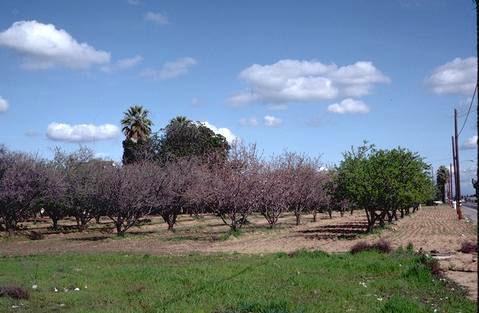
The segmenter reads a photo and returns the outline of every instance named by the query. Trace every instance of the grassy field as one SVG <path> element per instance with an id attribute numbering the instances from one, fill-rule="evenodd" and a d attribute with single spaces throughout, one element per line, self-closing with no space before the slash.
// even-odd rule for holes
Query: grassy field
<path id="1" fill-rule="evenodd" d="M 476 312 L 476 304 L 462 296 L 458 289 L 432 276 L 419 257 L 404 252 L 388 255 L 371 252 L 329 255 L 318 252 L 300 252 L 292 255 L 276 254 L 262 256 L 228 255 L 213 255 L 161 256 L 114 254 L 68 254 L 62 255 L 0 258 L 0 285 L 17 284 L 30 290 L 30 300 L 13 300 L 0 297 L 0 312 L 211 312 L 220 313 L 259 312 L 263 313 L 316 312 L 437 312 Z"/>

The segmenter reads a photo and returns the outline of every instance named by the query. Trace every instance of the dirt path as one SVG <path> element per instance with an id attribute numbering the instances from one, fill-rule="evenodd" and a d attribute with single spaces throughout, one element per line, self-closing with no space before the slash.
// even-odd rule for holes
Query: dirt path
<path id="1" fill-rule="evenodd" d="M 200 219 L 194 219 L 189 216 L 181 216 L 178 221 L 176 232 L 168 232 L 164 223 L 158 217 L 152 217 L 149 224 L 132 230 L 125 238 L 118 239 L 109 229 L 105 221 L 100 225 L 93 225 L 83 233 L 74 232 L 54 233 L 48 232 L 49 220 L 35 224 L 27 224 L 28 229 L 46 234 L 43 240 L 30 240 L 22 235 L 13 238 L 0 238 L 0 255 L 23 255 L 72 252 L 117 252 L 155 254 L 222 253 L 230 253 L 234 252 L 252 254 L 283 252 L 290 252 L 300 249 L 318 249 L 328 252 L 346 252 L 357 242 L 363 240 L 372 242 L 382 238 L 390 241 L 393 247 L 405 246 L 411 242 L 416 249 L 421 249 L 427 253 L 432 251 L 443 254 L 451 255 L 450 259 L 441 262 L 447 276 L 468 288 L 473 298 L 477 300 L 477 254 L 465 256 L 457 252 L 462 242 L 466 240 L 476 242 L 477 230 L 475 226 L 464 221 L 458 221 L 453 210 L 446 206 L 438 207 L 426 207 L 411 216 L 401 219 L 395 224 L 377 234 L 365 234 L 366 224 L 363 212 L 356 212 L 352 215 L 347 214 L 342 217 L 337 214 L 331 219 L 325 215 L 318 216 L 318 222 L 313 222 L 310 216 L 303 218 L 302 225 L 294 226 L 294 217 L 290 215 L 283 217 L 276 229 L 270 230 L 261 216 L 250 217 L 251 224 L 245 227 L 242 235 L 237 238 L 232 236 L 226 239 L 225 234 L 228 230 L 217 217 L 207 216 Z"/>

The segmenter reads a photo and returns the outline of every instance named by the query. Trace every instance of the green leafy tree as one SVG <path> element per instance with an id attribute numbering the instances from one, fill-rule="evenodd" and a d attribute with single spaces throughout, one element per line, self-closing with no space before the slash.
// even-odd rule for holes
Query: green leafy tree
<path id="1" fill-rule="evenodd" d="M 224 136 L 215 133 L 209 128 L 199 122 L 194 122 L 183 116 L 179 116 L 172 119 L 163 130 L 163 135 L 160 139 L 160 145 L 152 143 L 153 147 L 159 148 L 157 152 L 160 154 L 160 159 L 165 161 L 178 159 L 183 157 L 196 156 L 201 157 L 216 153 L 225 158 L 230 147 Z"/>
<path id="2" fill-rule="evenodd" d="M 429 167 L 420 156 L 405 149 L 399 148 L 388 150 L 379 150 L 371 145 L 365 144 L 344 154 L 344 159 L 339 166 L 335 178 L 335 184 L 341 193 L 348 201 L 365 210 L 368 221 L 368 230 L 372 230 L 373 226 L 378 222 L 382 227 L 387 219 L 391 222 L 393 218 L 397 218 L 397 211 L 401 211 L 401 215 L 408 214 L 411 207 L 417 207 L 419 203 L 424 202 L 432 197 L 434 193 L 434 186 L 428 175 Z"/>

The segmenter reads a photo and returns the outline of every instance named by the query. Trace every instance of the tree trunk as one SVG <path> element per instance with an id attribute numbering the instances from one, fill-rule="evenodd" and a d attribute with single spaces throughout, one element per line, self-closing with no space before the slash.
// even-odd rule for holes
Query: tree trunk
<path id="1" fill-rule="evenodd" d="M 16 227 L 16 223 L 13 219 L 7 218 L 5 220 L 5 229 L 8 233 L 9 236 L 13 236 L 15 233 Z"/>
<path id="2" fill-rule="evenodd" d="M 301 217 L 300 213 L 295 213 L 296 221 L 296 226 L 300 225 L 300 217 Z"/>
<path id="3" fill-rule="evenodd" d="M 53 230 L 57 230 L 58 228 L 58 218 L 54 217 L 51 217 L 52 221 L 52 226 Z"/>
<path id="4" fill-rule="evenodd" d="M 388 219 L 388 223 L 392 223 L 393 219 L 393 213 L 388 211 L 387 214 Z"/>
<path id="5" fill-rule="evenodd" d="M 375 223 L 376 217 L 374 211 L 375 210 L 365 210 L 367 211 L 368 221 L 368 232 L 372 232 Z"/>
<path id="6" fill-rule="evenodd" d="M 120 222 L 115 222 L 116 229 L 117 233 L 117 236 L 124 236 L 125 229 L 124 231 L 122 228 L 122 223 Z"/>

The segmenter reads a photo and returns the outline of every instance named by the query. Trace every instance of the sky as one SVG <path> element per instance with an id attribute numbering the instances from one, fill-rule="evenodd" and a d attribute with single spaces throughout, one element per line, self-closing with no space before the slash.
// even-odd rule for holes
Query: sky
<path id="1" fill-rule="evenodd" d="M 161 130 L 173 116 L 182 115 L 203 123 L 229 140 L 256 144 L 266 157 L 288 150 L 320 157 L 326 166 L 336 164 L 342 159 L 342 153 L 366 140 L 380 148 L 404 147 L 419 153 L 435 169 L 450 162 L 454 107 L 459 111 L 459 128 L 464 123 L 474 90 L 476 77 L 475 9 L 472 0 L 310 1 L 160 1 L 146 0 L 64 1 L 2 0 L 0 4 L 0 143 L 11 149 L 34 153 L 49 158 L 57 145 L 70 152 L 82 145 L 90 147 L 101 157 L 121 160 L 123 137 L 119 120 L 130 105 L 139 104 L 150 110 L 155 132 Z M 471 179 L 475 174 L 476 159 L 475 140 L 476 99 L 459 139 L 463 192 L 472 193 Z"/>

